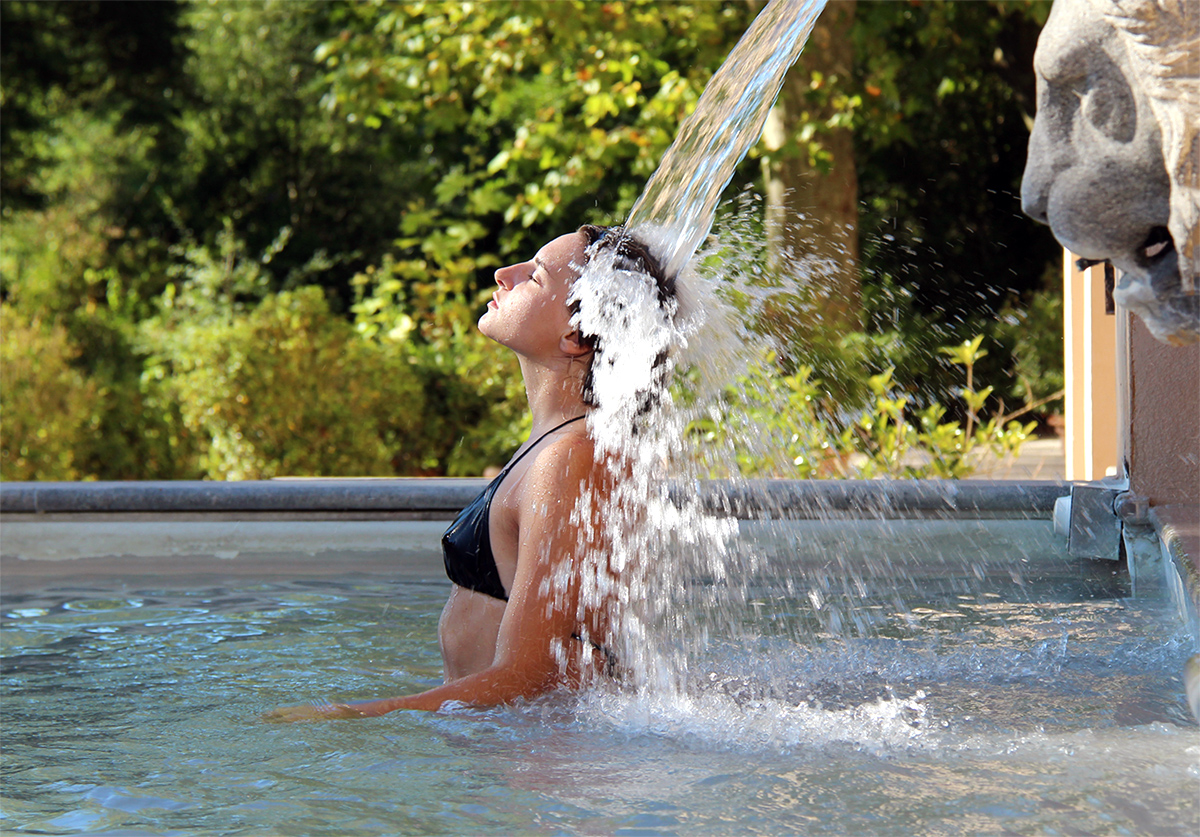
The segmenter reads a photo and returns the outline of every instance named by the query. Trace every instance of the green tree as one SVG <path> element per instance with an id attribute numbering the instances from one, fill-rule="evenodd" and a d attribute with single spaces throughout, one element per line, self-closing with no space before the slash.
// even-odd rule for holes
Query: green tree
<path id="1" fill-rule="evenodd" d="M 981 374 L 997 384 L 994 399 L 1020 400 L 1029 384 L 1039 398 L 1058 388 L 1053 375 L 1021 376 L 1013 370 L 1054 367 L 1054 347 L 1015 341 L 1004 320 L 1020 316 L 1053 280 L 1060 250 L 1047 229 L 1033 224 L 1020 213 L 1018 192 L 1034 105 L 1033 50 L 1050 4 L 1041 0 L 989 0 L 985 2 L 833 2 L 825 11 L 801 61 L 790 74 L 773 118 L 776 135 L 763 157 L 768 166 L 768 217 L 789 253 L 843 263 L 856 256 L 861 269 L 861 331 L 853 327 L 857 284 L 821 273 L 796 295 L 782 296 L 766 308 L 764 328 L 780 336 L 785 372 L 807 362 L 843 398 L 870 396 L 850 384 L 889 367 L 920 404 L 938 400 L 962 406 L 950 397 L 957 371 L 937 355 L 937 346 L 981 334 L 997 339 L 1009 350 L 990 354 L 980 365 Z M 857 244 L 837 229 L 853 222 Z M 826 53 L 821 46 L 840 38 L 845 42 Z M 815 211 L 816 220 L 798 221 L 798 213 Z M 853 54 L 852 72 L 846 70 L 848 48 Z M 1048 348 L 1052 354 L 1045 361 L 1034 359 Z"/>
<path id="2" fill-rule="evenodd" d="M 421 467 L 470 474 L 502 460 L 520 441 L 527 422 L 515 365 L 472 328 L 497 264 L 527 255 L 544 241 L 584 222 L 613 223 L 622 220 L 713 72 L 748 21 L 745 4 L 555 3 L 373 3 L 348 6 L 339 20 L 341 31 L 318 50 L 330 89 L 324 100 L 337 118 L 376 130 L 380 147 L 421 159 L 425 183 L 408 194 L 392 256 L 357 277 L 361 298 L 355 309 L 362 334 L 379 341 L 399 332 L 408 335 L 431 402 L 457 422 L 426 430 L 429 458 Z"/>
<path id="3" fill-rule="evenodd" d="M 383 146 L 420 156 L 428 180 L 426 187 L 409 195 L 397 244 L 399 264 L 411 263 L 416 274 L 444 269 L 461 288 L 489 287 L 491 278 L 474 274 L 583 222 L 618 222 L 628 210 L 721 59 L 748 21 L 744 4 L 436 2 L 403 4 L 368 2 L 346 8 L 339 33 L 316 53 L 327 69 L 329 113 L 348 122 L 373 126 Z"/>
<path id="4" fill-rule="evenodd" d="M 38 171 L 49 162 L 47 139 L 54 134 L 53 120 L 67 108 L 83 105 L 104 119 L 115 113 L 123 130 L 167 131 L 175 108 L 170 96 L 163 96 L 180 77 L 182 57 L 179 41 L 181 4 L 174 2 L 153 3 L 89 0 L 66 2 L 60 0 L 4 0 L 0 5 L 0 70 L 4 119 L 0 123 L 0 193 L 7 208 L 43 205 L 49 197 L 37 184 Z"/>
<path id="5" fill-rule="evenodd" d="M 855 119 L 864 266 L 877 285 L 889 279 L 910 293 L 914 311 L 937 318 L 961 340 L 971 335 L 972 320 L 993 319 L 1011 298 L 1041 290 L 1047 265 L 1055 262 L 1060 251 L 1046 228 L 1032 224 L 1020 211 L 1018 193 L 1034 106 L 1033 50 L 1050 4 L 1036 0 L 992 0 L 988 2 L 858 3 L 854 33 L 863 104 Z M 889 315 L 886 299 L 880 299 L 873 326 Z"/>
<path id="6" fill-rule="evenodd" d="M 316 48 L 335 34 L 346 9 L 340 3 L 295 3 L 276 0 L 235 4 L 206 0 L 188 4 L 184 17 L 188 55 L 184 73 L 197 101 L 183 113 L 181 126 L 189 140 L 179 160 L 172 184 L 164 185 L 162 199 L 176 225 L 194 240 L 212 246 L 222 229 L 219 219 L 230 219 L 250 250 L 264 251 L 285 227 L 291 232 L 284 246 L 274 257 L 269 268 L 270 291 L 288 287 L 289 275 L 319 252 L 328 257 L 321 273 L 307 277 L 333 291 L 337 306 L 350 304 L 350 277 L 389 250 L 408 196 L 423 189 L 423 164 L 410 147 L 379 147 L 379 132 L 332 114 L 321 67 L 313 58 Z"/>
<path id="7" fill-rule="evenodd" d="M 854 75 L 854 41 L 852 37 L 856 7 L 855 0 L 833 0 L 823 10 L 795 67 L 788 74 L 763 132 L 763 158 L 766 228 L 770 262 L 774 271 L 790 272 L 792 263 L 803 263 L 818 273 L 810 282 L 812 297 L 801 310 L 790 312 L 788 327 L 814 340 L 862 328 L 858 237 L 858 189 L 852 120 L 862 99 Z"/>

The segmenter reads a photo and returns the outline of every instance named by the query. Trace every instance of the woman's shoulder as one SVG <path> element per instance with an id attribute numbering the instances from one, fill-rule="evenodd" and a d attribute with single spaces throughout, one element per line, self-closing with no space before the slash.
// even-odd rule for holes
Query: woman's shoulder
<path id="1" fill-rule="evenodd" d="M 560 487 L 577 490 L 581 482 L 599 476 L 606 470 L 602 461 L 598 461 L 595 442 L 587 432 L 573 432 L 559 435 L 547 441 L 534 455 L 526 480 L 529 484 L 547 488 Z"/>
<path id="2" fill-rule="evenodd" d="M 558 434 L 546 442 L 534 455 L 534 466 L 540 468 L 548 466 L 570 467 L 571 469 L 590 468 L 596 461 L 594 439 L 582 428 L 578 431 Z"/>

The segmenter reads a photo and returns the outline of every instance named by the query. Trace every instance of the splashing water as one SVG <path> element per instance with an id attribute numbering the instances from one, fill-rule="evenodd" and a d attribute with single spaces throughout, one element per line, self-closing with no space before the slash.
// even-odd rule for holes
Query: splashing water
<path id="1" fill-rule="evenodd" d="M 599 402 L 587 419 L 599 456 L 606 460 L 614 476 L 607 490 L 585 495 L 577 515 L 593 527 L 585 532 L 587 564 L 582 594 L 586 606 L 609 611 L 613 623 L 598 641 L 616 653 L 627 684 L 657 707 L 710 707 L 704 695 L 711 685 L 695 674 L 713 643 L 731 640 L 750 648 L 770 632 L 765 625 L 746 621 L 746 608 L 757 586 L 788 590 L 787 610 L 806 610 L 807 627 L 790 629 L 801 642 L 811 630 L 869 633 L 871 616 L 859 612 L 862 592 L 878 590 L 880 577 L 896 575 L 893 566 L 853 565 L 834 548 L 815 565 L 802 568 L 788 555 L 775 556 L 763 541 L 742 541 L 737 519 L 714 508 L 698 491 L 700 481 L 715 474 L 738 476 L 740 451 L 767 456 L 782 448 L 781 442 L 726 403 L 729 386 L 772 346 L 772 336 L 754 332 L 755 313 L 771 299 L 770 291 L 755 287 L 759 279 L 753 268 L 764 245 L 748 216 L 760 207 L 749 205 L 722 222 L 709 249 L 677 278 L 681 296 L 677 310 L 664 311 L 658 303 L 653 279 L 619 266 L 610 252 L 597 252 L 572 290 L 583 301 L 578 324 L 588 332 L 603 334 L 603 354 L 595 360 L 594 385 Z M 692 429 L 702 420 L 722 423 L 722 439 L 698 440 Z M 728 289 L 761 296 L 748 309 L 730 301 Z M 902 706 L 888 708 L 902 724 Z M 665 365 L 657 369 L 655 360 L 665 354 Z"/>
<path id="2" fill-rule="evenodd" d="M 613 648 L 635 687 L 676 695 L 687 689 L 688 659 L 706 636 L 694 623 L 695 607 L 718 608 L 716 598 L 732 573 L 749 578 L 755 559 L 733 548 L 738 522 L 703 510 L 695 493 L 671 489 L 702 474 L 683 454 L 686 427 L 702 412 L 711 411 L 713 402 L 748 356 L 744 318 L 718 295 L 717 284 L 688 265 L 711 229 L 720 197 L 739 162 L 758 138 L 787 72 L 799 55 L 826 0 L 773 0 L 760 14 L 711 81 L 634 208 L 624 229 L 647 245 L 676 285 L 678 300 L 664 307 L 658 303 L 655 282 L 643 273 L 624 269 L 612 252 L 597 250 L 571 291 L 580 304 L 576 325 L 600 337 L 603 352 L 594 359 L 594 390 L 599 404 L 588 419 L 599 455 L 611 465 L 612 490 L 592 493 L 584 502 L 600 505 L 576 510 L 580 520 L 593 522 L 585 536 L 592 545 L 583 588 L 584 604 L 615 613 L 603 644 Z M 682 405 L 665 383 L 686 367 L 694 393 Z"/>
<path id="3" fill-rule="evenodd" d="M 714 225 L 717 203 L 737 161 L 758 137 L 766 114 L 821 7 L 819 3 L 773 2 L 720 70 L 629 218 L 625 229 L 650 247 L 677 281 L 677 305 L 663 309 L 650 276 L 624 268 L 610 251 L 598 250 L 574 284 L 581 328 L 600 337 L 603 352 L 595 359 L 594 388 L 599 404 L 589 415 L 589 429 L 612 477 L 608 490 L 587 493 L 576 512 L 586 528 L 581 598 L 585 608 L 608 613 L 610 621 L 587 638 L 615 654 L 622 677 L 618 684 L 604 678 L 583 697 L 584 714 L 633 729 L 662 729 L 718 742 L 761 741 L 785 747 L 835 741 L 858 747 L 939 746 L 925 715 L 929 704 L 918 684 L 941 681 L 943 649 L 960 642 L 970 646 L 994 621 L 1005 636 L 1034 637 L 1035 643 L 1000 661 L 970 657 L 967 683 L 984 671 L 1041 671 L 1063 659 L 1068 635 L 1055 617 L 1028 624 L 1017 603 L 1026 595 L 1023 565 L 1044 550 L 1014 535 L 1006 546 L 993 530 L 954 531 L 952 542 L 938 543 L 948 532 L 903 529 L 893 520 L 830 520 L 815 508 L 816 526 L 752 523 L 756 540 L 739 538 L 739 523 L 702 498 L 699 480 L 715 475 L 739 476 L 742 452 L 773 454 L 786 443 L 730 407 L 727 390 L 768 351 L 780 348 L 756 324 L 780 299 L 797 300 L 805 282 L 821 282 L 821 264 L 800 264 L 781 277 L 764 275 L 760 205 L 744 204 Z M 901 670 L 874 651 L 895 646 L 900 660 L 914 656 L 897 638 L 931 636 L 920 670 Z M 714 441 L 698 446 L 694 427 L 705 421 L 721 428 Z M 798 653 L 807 663 L 773 670 L 771 659 Z M 952 704 L 983 701 L 969 690 L 939 696 Z"/>

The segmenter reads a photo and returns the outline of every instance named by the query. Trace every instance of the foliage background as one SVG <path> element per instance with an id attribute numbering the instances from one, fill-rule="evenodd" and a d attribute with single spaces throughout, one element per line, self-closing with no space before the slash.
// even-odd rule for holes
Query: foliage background
<path id="1" fill-rule="evenodd" d="M 619 223 L 709 79 L 754 15 L 751 3 L 541 2 L 47 2 L 0 2 L 0 182 L 3 366 L 0 381 L 0 475 L 5 479 L 249 478 L 285 474 L 475 474 L 505 458 L 528 429 L 516 364 L 473 331 L 495 267 L 582 223 Z M 854 130 L 864 329 L 851 334 L 821 334 L 791 324 L 786 309 L 762 325 L 781 335 L 780 378 L 810 367 L 846 408 L 872 396 L 867 381 L 890 368 L 916 410 L 955 401 L 956 369 L 936 348 L 983 334 L 990 349 L 976 371 L 1008 405 L 1061 387 L 1054 270 L 1058 251 L 1047 231 L 1020 216 L 1017 193 L 1033 106 L 1032 52 L 1048 2 L 858 2 L 851 28 L 857 58 L 848 77 L 811 79 L 811 97 L 837 101 L 838 123 Z M 797 144 L 819 156 L 825 123 L 802 113 L 791 127 Z M 739 169 L 730 194 L 761 184 L 761 147 Z"/>

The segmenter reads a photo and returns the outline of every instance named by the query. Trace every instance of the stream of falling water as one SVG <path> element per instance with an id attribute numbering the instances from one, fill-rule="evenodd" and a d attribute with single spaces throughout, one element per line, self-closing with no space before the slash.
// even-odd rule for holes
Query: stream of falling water
<path id="1" fill-rule="evenodd" d="M 739 162 L 760 137 L 769 112 L 777 98 L 785 76 L 800 55 L 826 0 L 772 0 L 760 13 L 707 86 L 694 112 L 685 122 L 631 212 L 625 226 L 631 234 L 649 243 L 668 275 L 679 275 L 709 233 L 719 201 Z"/>

